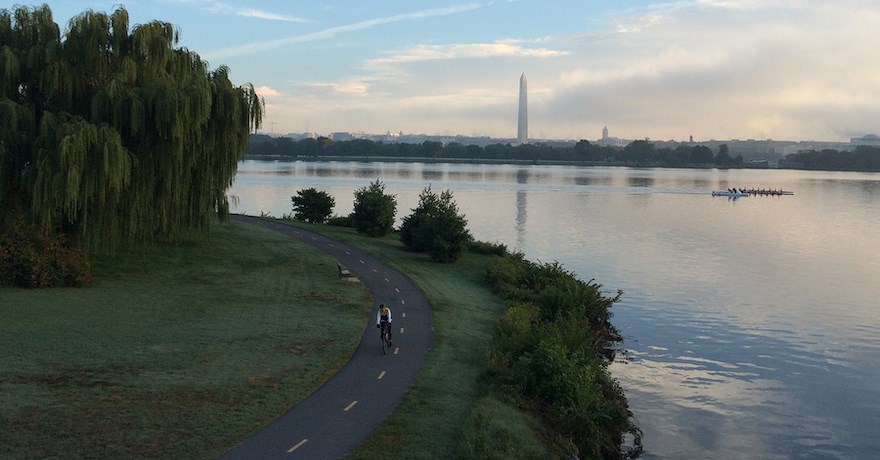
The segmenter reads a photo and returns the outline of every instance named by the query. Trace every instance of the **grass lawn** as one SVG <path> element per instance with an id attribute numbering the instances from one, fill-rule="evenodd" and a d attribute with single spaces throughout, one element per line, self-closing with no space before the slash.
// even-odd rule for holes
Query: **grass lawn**
<path id="1" fill-rule="evenodd" d="M 0 305 L 4 318 L 0 340 L 0 421 L 6 429 L 0 435 L 0 457 L 211 458 L 262 427 L 312 391 L 350 357 L 374 303 L 364 285 L 338 281 L 332 257 L 271 231 L 238 222 L 216 227 L 209 241 L 175 246 L 158 245 L 144 253 L 124 252 L 92 262 L 96 281 L 88 289 L 0 290 Z M 480 281 L 492 257 L 469 253 L 454 264 L 438 264 L 424 255 L 406 252 L 395 234 L 384 238 L 366 238 L 347 228 L 295 224 L 351 243 L 410 276 L 432 301 L 435 341 L 415 385 L 389 421 L 349 458 L 455 458 L 465 421 L 478 400 L 477 382 L 488 342 L 505 307 Z"/>
<path id="2" fill-rule="evenodd" d="M 88 289 L 0 290 L 0 426 L 0 458 L 210 458 L 267 424 L 313 390 L 347 360 L 359 340 L 373 304 L 369 292 L 363 285 L 338 281 L 334 259 L 308 245 L 299 244 L 275 232 L 240 223 L 217 226 L 208 241 L 178 245 L 157 245 L 145 252 L 123 252 L 93 261 L 95 281 Z"/>

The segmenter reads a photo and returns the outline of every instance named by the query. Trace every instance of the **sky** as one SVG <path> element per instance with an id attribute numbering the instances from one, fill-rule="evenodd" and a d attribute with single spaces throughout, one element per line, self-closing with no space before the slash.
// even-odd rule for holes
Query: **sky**
<path id="1" fill-rule="evenodd" d="M 295 1 L 135 0 L 123 3 L 133 25 L 156 20 L 172 23 L 180 30 L 180 45 L 200 55 L 213 69 L 226 64 L 235 84 L 252 84 L 267 103 L 262 132 L 273 134 L 312 132 L 325 136 L 333 132 L 456 135 L 516 138 L 519 79 L 524 72 L 528 80 L 529 138 L 539 139 L 597 140 L 606 125 L 610 135 L 627 139 L 677 140 L 750 139 L 841 141 L 880 132 L 880 5 L 877 0 L 620 0 L 603 2 L 580 0 L 395 0 L 364 2 L 347 0 Z M 65 0 L 47 2 L 63 32 L 71 17 L 86 10 L 112 12 L 119 2 Z"/>

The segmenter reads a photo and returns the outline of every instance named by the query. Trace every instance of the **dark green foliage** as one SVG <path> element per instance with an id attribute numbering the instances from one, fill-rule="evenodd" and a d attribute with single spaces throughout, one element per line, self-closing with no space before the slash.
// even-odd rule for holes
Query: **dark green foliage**
<path id="1" fill-rule="evenodd" d="M 421 192 L 419 199 L 419 203 L 411 215 L 404 218 L 400 230 L 400 241 L 410 250 L 418 252 L 428 252 L 433 260 L 437 261 L 446 262 L 457 260 L 470 246 L 472 237 L 466 227 L 467 221 L 464 216 L 458 213 L 457 205 L 453 200 L 451 191 L 447 190 L 438 195 L 431 191 L 430 185 Z"/>
<path id="2" fill-rule="evenodd" d="M 49 237 L 37 231 L 35 227 L 27 221 L 23 212 L 17 212 L 13 210 L 5 210 L 0 213 L 0 286 L 11 286 L 27 288 L 62 287 L 78 287 L 86 285 L 91 281 L 91 269 L 82 252 L 71 245 L 69 239 L 62 234 L 54 237 Z"/>
<path id="3" fill-rule="evenodd" d="M 194 234 L 206 234 L 212 222 L 229 214 L 226 194 L 237 169 L 238 161 L 247 149 L 249 131 L 261 124 L 262 102 L 251 86 L 234 87 L 224 66 L 212 72 L 196 53 L 177 47 L 178 31 L 171 24 L 155 21 L 129 28 L 128 12 L 120 6 L 110 15 L 89 10 L 71 19 L 63 38 L 48 6 L 30 8 L 22 6 L 0 10 L 0 206 L 27 208 L 30 222 L 44 235 L 68 234 L 84 249 L 113 249 L 122 242 L 177 241 Z"/>
<path id="4" fill-rule="evenodd" d="M 368 186 L 357 190 L 355 194 L 354 209 L 352 216 L 356 230 L 369 236 L 376 237 L 384 236 L 392 232 L 397 205 L 395 195 L 385 194 L 385 185 L 378 179 Z"/>
<path id="5" fill-rule="evenodd" d="M 622 339 L 610 322 L 610 309 L 620 296 L 606 297 L 600 291 L 601 286 L 590 282 L 584 283 L 557 263 L 537 264 L 524 260 L 519 253 L 497 259 L 486 275 L 486 281 L 511 302 L 506 315 L 501 319 L 489 351 L 485 379 L 493 393 L 518 395 L 526 403 L 522 406 L 540 417 L 558 433 L 580 458 L 621 458 L 638 454 L 641 448 L 640 432 L 628 416 L 626 397 L 621 388 L 608 372 L 602 351 Z M 620 451 L 624 433 L 631 433 L 636 441 L 631 451 Z"/>
<path id="6" fill-rule="evenodd" d="M 293 211 L 295 212 L 295 219 L 311 223 L 324 223 L 329 217 L 335 204 L 334 198 L 324 191 L 319 191 L 314 188 L 309 188 L 298 191 L 296 196 L 292 196 Z"/>
<path id="7" fill-rule="evenodd" d="M 503 256 L 508 253 L 507 246 L 502 243 L 494 243 L 479 241 L 472 241 L 469 247 L 470 251 L 478 254 Z"/>
<path id="8" fill-rule="evenodd" d="M 683 143 L 674 148 L 666 147 L 657 148 L 646 140 L 634 141 L 625 148 L 595 145 L 583 139 L 572 146 L 544 144 L 540 143 L 515 146 L 508 144 L 494 144 L 483 147 L 452 142 L 438 148 L 434 142 L 417 144 L 399 143 L 386 144 L 363 139 L 337 142 L 324 138 L 294 141 L 288 138 L 271 139 L 264 136 L 255 135 L 250 144 L 249 155 L 279 157 L 293 159 L 301 157 L 338 157 L 368 159 L 372 157 L 429 160 L 456 160 L 502 162 L 538 162 L 542 161 L 592 164 L 637 165 L 671 167 L 706 167 L 710 165 L 727 168 L 732 167 L 745 167 L 742 155 L 732 156 L 728 144 L 720 144 L 715 155 L 708 146 Z M 880 148 L 873 146 L 859 146 L 853 152 L 832 150 L 807 151 L 786 155 L 787 168 L 857 171 L 880 171 Z"/>
<path id="9" fill-rule="evenodd" d="M 858 146 L 853 152 L 828 149 L 818 151 L 812 150 L 786 155 L 785 160 L 799 168 L 814 170 L 864 171 L 880 171 L 880 147 L 874 146 Z"/>
<path id="10" fill-rule="evenodd" d="M 354 228 L 355 227 L 353 218 L 351 214 L 346 216 L 334 216 L 328 219 L 327 224 L 333 226 Z"/>

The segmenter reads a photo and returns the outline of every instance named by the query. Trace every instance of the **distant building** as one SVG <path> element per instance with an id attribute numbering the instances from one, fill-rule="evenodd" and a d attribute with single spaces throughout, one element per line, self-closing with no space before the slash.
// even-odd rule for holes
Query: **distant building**
<path id="1" fill-rule="evenodd" d="M 602 132 L 602 136 L 596 143 L 602 146 L 621 147 L 625 147 L 628 145 L 629 141 L 615 137 L 609 136 L 609 132 L 607 126 L 604 126 Z"/>
<path id="2" fill-rule="evenodd" d="M 862 137 L 855 138 L 851 138 L 850 143 L 853 147 L 858 146 L 880 146 L 880 136 L 873 134 L 869 134 Z"/>
<path id="3" fill-rule="evenodd" d="M 524 73 L 520 77 L 519 98 L 518 121 L 517 140 L 519 144 L 528 144 L 528 123 L 527 100 L 527 79 Z"/>
<path id="4" fill-rule="evenodd" d="M 354 140 L 355 138 L 351 133 L 347 132 L 334 132 L 330 134 L 330 139 L 334 141 L 347 141 Z"/>

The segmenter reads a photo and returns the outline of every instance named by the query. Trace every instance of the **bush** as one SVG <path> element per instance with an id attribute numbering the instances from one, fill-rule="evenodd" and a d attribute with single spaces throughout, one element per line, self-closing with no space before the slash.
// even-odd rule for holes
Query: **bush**
<path id="1" fill-rule="evenodd" d="M 484 276 L 484 281 L 494 290 L 500 294 L 505 295 L 509 295 L 514 288 L 525 268 L 523 253 L 515 253 L 495 260 L 487 270 Z"/>
<path id="2" fill-rule="evenodd" d="M 385 236 L 393 230 L 393 225 L 396 213 L 396 197 L 385 193 L 385 185 L 378 179 L 367 187 L 363 187 L 355 192 L 354 212 L 352 214 L 352 220 L 357 231 L 373 237 Z"/>
<path id="3" fill-rule="evenodd" d="M 485 255 L 491 255 L 504 256 L 508 253 L 506 245 L 501 243 L 492 243 L 480 241 L 472 241 L 468 250 L 475 253 Z"/>
<path id="4" fill-rule="evenodd" d="M 82 252 L 72 244 L 66 235 L 60 234 L 53 238 L 42 235 L 20 212 L 3 212 L 0 228 L 0 286 L 11 286 L 27 288 L 62 287 L 77 287 L 86 285 L 91 282 L 91 269 Z"/>
<path id="5" fill-rule="evenodd" d="M 628 415 L 626 396 L 607 370 L 607 363 L 602 357 L 604 348 L 622 339 L 610 322 L 610 308 L 621 296 L 605 297 L 592 281 L 585 283 L 557 263 L 545 264 L 531 263 L 516 253 L 496 259 L 485 275 L 486 281 L 510 302 L 507 313 L 500 321 L 487 354 L 487 362 L 483 378 L 492 394 L 514 394 L 560 438 L 554 441 L 562 448 L 582 458 L 624 458 L 638 455 L 641 449 L 641 432 Z M 625 433 L 632 434 L 634 446 L 623 451 L 621 446 Z M 482 444 L 473 444 L 472 448 L 481 448 Z"/>
<path id="6" fill-rule="evenodd" d="M 432 192 L 430 186 L 422 191 L 419 198 L 419 203 L 411 215 L 404 218 L 400 230 L 402 243 L 412 251 L 421 252 L 428 252 L 433 260 L 437 261 L 446 262 L 457 260 L 470 246 L 472 237 L 466 227 L 467 221 L 464 216 L 459 214 L 457 206 L 453 200 L 451 191 L 447 190 L 439 195 Z"/>
<path id="7" fill-rule="evenodd" d="M 313 223 L 324 223 L 332 213 L 332 210 L 335 205 L 335 200 L 327 192 L 319 191 L 314 188 L 308 188 L 297 192 L 297 196 L 292 196 L 293 209 L 295 213 L 294 218 L 298 220 Z"/>
<path id="8" fill-rule="evenodd" d="M 355 227 L 353 218 L 351 214 L 345 216 L 334 216 L 328 219 L 327 224 L 333 226 L 353 228 Z"/>

